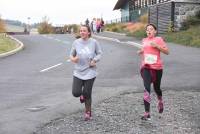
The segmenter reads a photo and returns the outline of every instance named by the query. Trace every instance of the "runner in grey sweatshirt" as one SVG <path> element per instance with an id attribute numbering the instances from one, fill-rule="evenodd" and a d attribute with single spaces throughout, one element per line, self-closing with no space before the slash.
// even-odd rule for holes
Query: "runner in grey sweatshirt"
<path id="1" fill-rule="evenodd" d="M 95 39 L 91 38 L 91 32 L 89 27 L 87 26 L 81 26 L 80 30 L 80 34 L 81 38 L 78 39 L 73 42 L 72 47 L 70 53 L 70 60 L 75 63 L 75 65 L 73 75 L 73 79 L 72 94 L 76 97 L 80 97 L 80 101 L 81 103 L 85 102 L 85 120 L 90 120 L 91 118 L 91 101 L 92 101 L 91 97 L 93 84 L 96 77 L 97 76 L 96 63 L 100 60 L 102 52 L 101 48 L 99 44 Z"/>

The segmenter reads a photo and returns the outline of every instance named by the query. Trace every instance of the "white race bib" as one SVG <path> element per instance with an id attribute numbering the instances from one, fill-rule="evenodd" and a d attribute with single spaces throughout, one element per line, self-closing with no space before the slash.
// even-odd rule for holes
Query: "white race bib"
<path id="1" fill-rule="evenodd" d="M 157 62 L 157 55 L 149 54 L 145 54 L 144 56 L 144 60 L 145 64 L 153 64 Z"/>

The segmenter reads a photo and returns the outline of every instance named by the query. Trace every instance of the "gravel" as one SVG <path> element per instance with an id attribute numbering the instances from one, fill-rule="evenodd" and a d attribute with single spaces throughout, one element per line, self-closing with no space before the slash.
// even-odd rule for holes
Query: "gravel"
<path id="1" fill-rule="evenodd" d="M 154 92 L 150 95 L 152 96 L 151 107 L 151 121 L 142 121 L 140 118 L 143 113 L 144 109 L 142 97 L 143 97 L 143 93 L 139 92 L 125 92 L 115 96 L 102 101 L 98 104 L 93 106 L 93 119 L 89 121 L 84 121 L 83 114 L 84 110 L 80 111 L 59 119 L 53 121 L 38 129 L 34 134 L 200 134 L 200 92 L 191 90 L 183 91 L 166 90 L 163 92 L 164 106 L 164 110 L 163 114 L 159 114 L 157 110 L 157 103 L 156 96 Z"/>

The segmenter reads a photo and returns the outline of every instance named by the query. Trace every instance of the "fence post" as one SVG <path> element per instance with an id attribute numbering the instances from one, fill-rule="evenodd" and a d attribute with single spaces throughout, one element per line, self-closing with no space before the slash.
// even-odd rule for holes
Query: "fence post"
<path id="1" fill-rule="evenodd" d="M 172 1 L 172 2 L 171 6 L 172 4 L 171 11 L 171 17 L 172 27 L 174 31 L 174 21 L 175 19 L 174 18 L 175 14 L 174 16 L 175 10 L 175 2 Z"/>

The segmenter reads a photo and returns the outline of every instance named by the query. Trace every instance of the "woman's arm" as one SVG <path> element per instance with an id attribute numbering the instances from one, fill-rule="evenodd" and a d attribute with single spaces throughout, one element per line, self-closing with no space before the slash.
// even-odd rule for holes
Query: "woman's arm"
<path id="1" fill-rule="evenodd" d="M 72 47 L 70 53 L 70 57 L 69 57 L 71 62 L 77 63 L 79 59 L 77 55 L 77 53 L 74 45 L 76 44 L 74 43 L 73 42 Z"/>
<path id="2" fill-rule="evenodd" d="M 149 43 L 153 46 L 152 47 L 156 48 L 163 53 L 167 55 L 169 54 L 169 49 L 167 47 L 158 45 L 157 43 L 153 42 Z"/>
<path id="3" fill-rule="evenodd" d="M 96 46 L 95 45 L 95 50 L 96 56 L 92 59 L 96 62 L 97 62 L 101 59 L 103 51 L 102 53 L 102 50 L 100 45 L 97 41 L 95 44 Z"/>

